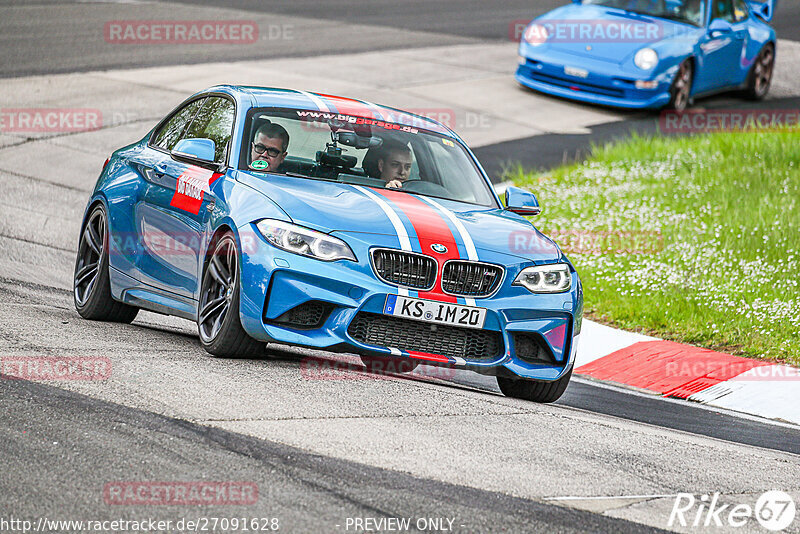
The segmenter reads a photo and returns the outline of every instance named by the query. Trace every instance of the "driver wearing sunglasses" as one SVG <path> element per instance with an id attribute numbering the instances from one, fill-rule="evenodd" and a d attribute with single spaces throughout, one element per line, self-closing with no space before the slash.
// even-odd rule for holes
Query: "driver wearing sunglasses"
<path id="1" fill-rule="evenodd" d="M 255 133 L 251 147 L 250 167 L 257 170 L 269 172 L 277 172 L 286 157 L 289 141 L 289 133 L 281 126 L 274 123 L 269 123 L 260 127 Z M 262 163 L 254 165 L 255 161 L 262 161 L 266 162 L 267 166 Z"/>

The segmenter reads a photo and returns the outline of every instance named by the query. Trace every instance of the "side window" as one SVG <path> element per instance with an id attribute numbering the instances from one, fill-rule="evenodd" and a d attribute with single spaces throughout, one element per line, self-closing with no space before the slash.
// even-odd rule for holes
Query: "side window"
<path id="1" fill-rule="evenodd" d="M 736 22 L 733 7 L 733 0 L 715 0 L 714 5 L 714 9 L 712 13 L 712 19 L 721 19 L 732 23 Z"/>
<path id="2" fill-rule="evenodd" d="M 736 22 L 740 22 L 747 19 L 749 10 L 745 0 L 734 0 L 734 17 Z"/>
<path id="3" fill-rule="evenodd" d="M 161 127 L 154 135 L 152 145 L 171 151 L 182 135 L 186 127 L 200 108 L 205 99 L 198 99 L 188 104 L 173 114 Z"/>
<path id="4" fill-rule="evenodd" d="M 215 161 L 220 163 L 224 160 L 227 148 L 231 139 L 235 110 L 234 103 L 226 98 L 218 97 L 208 97 L 205 102 L 191 123 L 184 136 L 185 139 L 206 138 L 213 140 L 215 144 Z"/>

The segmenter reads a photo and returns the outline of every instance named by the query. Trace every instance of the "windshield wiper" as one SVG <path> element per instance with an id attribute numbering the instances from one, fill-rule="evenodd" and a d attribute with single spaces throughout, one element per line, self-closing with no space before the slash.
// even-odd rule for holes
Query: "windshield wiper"
<path id="1" fill-rule="evenodd" d="M 288 171 L 282 174 L 292 177 L 304 178 L 322 181 L 339 182 L 339 180 L 335 178 L 331 178 L 316 176 L 312 176 L 294 172 Z"/>

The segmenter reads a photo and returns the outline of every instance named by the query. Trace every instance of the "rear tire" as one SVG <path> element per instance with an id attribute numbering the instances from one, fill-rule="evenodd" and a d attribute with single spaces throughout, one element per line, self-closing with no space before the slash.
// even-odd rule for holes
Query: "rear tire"
<path id="1" fill-rule="evenodd" d="M 242 327 L 239 316 L 240 273 L 239 264 L 239 257 L 234 236 L 231 232 L 227 232 L 213 242 L 204 271 L 197 317 L 198 331 L 203 348 L 212 355 L 223 358 L 245 358 L 259 355 L 264 352 L 265 345 L 249 336 Z"/>
<path id="2" fill-rule="evenodd" d="M 388 357 L 361 355 L 360 357 L 367 370 L 371 373 L 379 374 L 392 373 L 408 373 L 414 370 L 418 366 L 419 362 L 410 358 Z"/>
<path id="3" fill-rule="evenodd" d="M 745 91 L 745 95 L 749 100 L 758 101 L 763 100 L 769 92 L 774 74 L 775 54 L 774 46 L 771 44 L 766 44 L 757 57 L 748 75 L 747 87 Z"/>
<path id="4" fill-rule="evenodd" d="M 98 204 L 90 212 L 86 219 L 80 238 L 73 279 L 73 297 L 76 310 L 83 319 L 112 322 L 129 323 L 133 321 L 138 313 L 138 308 L 114 300 L 111 294 L 109 271 L 109 246 L 108 221 L 103 204 Z"/>
<path id="5" fill-rule="evenodd" d="M 497 376 L 497 383 L 502 393 L 506 396 L 541 403 L 550 403 L 554 402 L 560 398 L 566 390 L 572 375 L 572 368 L 564 376 L 557 380 L 549 382 L 518 378 L 512 378 Z"/>
<path id="6" fill-rule="evenodd" d="M 692 104 L 691 93 L 694 75 L 694 67 L 691 59 L 686 59 L 680 66 L 670 90 L 671 97 L 669 102 L 664 109 L 672 111 L 681 112 L 685 111 Z"/>

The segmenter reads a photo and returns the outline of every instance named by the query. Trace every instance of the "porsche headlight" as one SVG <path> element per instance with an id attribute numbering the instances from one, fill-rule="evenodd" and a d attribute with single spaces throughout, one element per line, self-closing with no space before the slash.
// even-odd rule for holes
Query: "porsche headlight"
<path id="1" fill-rule="evenodd" d="M 258 229 L 271 244 L 283 250 L 293 253 L 310 257 L 324 261 L 333 261 L 341 259 L 357 261 L 350 247 L 343 241 L 323 233 L 299 226 L 281 221 L 265 219 L 257 223 Z"/>
<path id="2" fill-rule="evenodd" d="M 544 44 L 547 40 L 549 36 L 549 33 L 547 29 L 544 25 L 536 24 L 532 24 L 527 27 L 523 35 L 523 39 L 530 45 L 537 46 Z"/>
<path id="3" fill-rule="evenodd" d="M 572 285 L 572 277 L 570 269 L 567 264 L 560 263 L 558 264 L 543 265 L 526 268 L 522 270 L 513 283 L 513 285 L 520 285 L 526 288 L 533 293 L 559 293 L 569 291 Z"/>
<path id="4" fill-rule="evenodd" d="M 657 52 L 651 48 L 643 48 L 636 53 L 634 60 L 636 66 L 644 70 L 651 70 L 657 66 L 659 59 Z"/>

